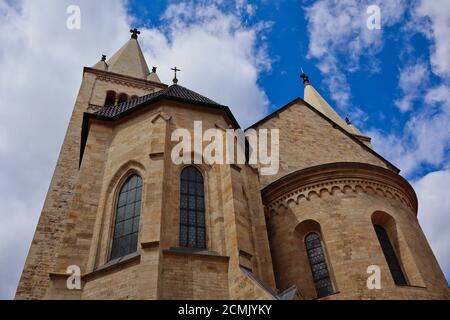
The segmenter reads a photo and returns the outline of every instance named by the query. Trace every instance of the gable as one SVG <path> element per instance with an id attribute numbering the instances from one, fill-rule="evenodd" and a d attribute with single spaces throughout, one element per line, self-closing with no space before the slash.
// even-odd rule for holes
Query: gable
<path id="1" fill-rule="evenodd" d="M 195 92 L 179 85 L 174 84 L 164 89 L 132 100 L 130 100 L 114 106 L 105 107 L 94 113 L 84 112 L 81 135 L 80 156 L 80 165 L 82 159 L 89 130 L 89 123 L 91 119 L 94 120 L 112 122 L 125 118 L 140 111 L 156 105 L 163 100 L 204 108 L 208 112 L 214 111 L 216 112 L 225 113 L 226 117 L 230 120 L 234 128 L 241 128 L 229 108 Z"/>
<path id="2" fill-rule="evenodd" d="M 280 166 L 278 174 L 271 176 L 261 176 L 261 182 L 263 187 L 284 176 L 295 171 L 327 163 L 340 162 L 361 162 L 375 165 L 398 172 L 398 169 L 341 127 L 325 116 L 301 99 L 297 99 L 251 127 L 257 129 L 280 129 Z"/>
<path id="3" fill-rule="evenodd" d="M 178 122 L 183 124 L 182 128 L 188 128 L 193 125 L 194 120 L 200 120 L 204 121 L 214 119 L 218 124 L 226 128 L 230 127 L 239 128 L 239 126 L 228 107 L 195 103 L 164 97 L 159 98 L 139 104 L 137 104 L 132 108 L 124 108 L 120 105 L 110 108 L 117 108 L 117 110 L 111 111 L 91 113 L 84 112 L 82 126 L 79 165 L 81 164 L 87 141 L 91 125 L 94 123 L 109 124 L 113 127 L 133 127 L 133 131 L 144 133 L 146 132 L 145 127 L 141 128 L 136 125 L 146 120 L 150 116 L 162 111 L 169 115 L 169 117 L 177 115 Z M 130 104 L 125 102 L 124 105 Z"/>

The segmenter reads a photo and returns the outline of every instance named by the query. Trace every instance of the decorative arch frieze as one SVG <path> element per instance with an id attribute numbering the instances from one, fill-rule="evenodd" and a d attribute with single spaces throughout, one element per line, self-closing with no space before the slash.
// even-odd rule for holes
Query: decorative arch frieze
<path id="1" fill-rule="evenodd" d="M 113 83 L 125 86 L 130 87 L 146 90 L 150 92 L 154 92 L 157 87 L 162 89 L 167 87 L 167 85 L 143 79 L 135 78 L 124 75 L 109 72 L 91 68 L 85 67 L 84 71 L 91 73 L 96 74 L 97 79 L 107 82 Z"/>
<path id="2" fill-rule="evenodd" d="M 311 201 L 315 198 L 331 197 L 346 194 L 375 194 L 401 203 L 417 214 L 417 199 L 414 191 L 407 181 L 403 178 L 390 170 L 368 164 L 358 163 L 331 163 L 294 172 L 274 182 L 263 189 L 262 193 L 264 205 L 269 216 L 282 213 L 290 206 L 298 205 L 303 201 Z"/>

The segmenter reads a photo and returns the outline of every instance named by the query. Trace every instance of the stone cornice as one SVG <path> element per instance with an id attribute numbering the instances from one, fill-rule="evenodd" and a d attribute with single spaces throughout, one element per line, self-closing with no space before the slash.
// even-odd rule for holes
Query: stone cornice
<path id="1" fill-rule="evenodd" d="M 362 163 L 340 162 L 321 165 L 301 170 L 294 172 L 275 181 L 262 190 L 262 197 L 268 213 L 276 211 L 281 207 L 287 208 L 289 203 L 294 202 L 297 204 L 303 200 L 309 200 L 311 196 L 315 195 L 320 197 L 325 193 L 333 195 L 339 192 L 345 193 L 350 192 L 354 192 L 378 194 L 387 198 L 396 199 L 408 207 L 417 215 L 417 197 L 412 187 L 404 178 L 390 170 L 380 167 L 368 164 Z"/>
<path id="2" fill-rule="evenodd" d="M 105 71 L 87 67 L 84 67 L 84 72 L 92 73 L 96 75 L 98 79 L 109 82 L 112 82 L 123 85 L 133 87 L 147 90 L 155 88 L 160 88 L 162 89 L 167 88 L 167 85 L 162 83 L 132 77 L 115 73 Z"/>

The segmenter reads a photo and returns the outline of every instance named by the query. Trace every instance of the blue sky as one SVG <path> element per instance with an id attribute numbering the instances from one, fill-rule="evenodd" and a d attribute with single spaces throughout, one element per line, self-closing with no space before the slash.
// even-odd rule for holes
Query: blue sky
<path id="1" fill-rule="evenodd" d="M 394 1 L 394 5 L 387 6 L 386 10 L 394 10 L 399 12 L 396 17 L 391 17 L 391 11 L 384 16 L 384 5 L 388 1 L 343 1 L 338 5 L 338 1 L 287 0 L 283 1 L 245 1 L 246 5 L 252 6 L 252 14 L 243 14 L 242 23 L 250 28 L 264 21 L 271 25 L 261 33 L 262 40 L 257 41 L 255 45 L 264 45 L 271 65 L 269 70 L 262 70 L 258 75 L 257 82 L 268 98 L 270 112 L 282 106 L 297 96 L 302 96 L 302 87 L 298 77 L 301 66 L 308 74 L 313 84 L 343 117 L 347 116 L 366 133 L 375 130 L 385 135 L 401 136 L 413 112 L 404 112 L 395 106 L 395 101 L 402 98 L 405 94 L 399 87 L 400 74 L 405 67 L 414 65 L 420 62 L 426 65 L 427 70 L 422 83 L 413 89 L 424 95 L 426 89 L 449 83 L 431 71 L 430 52 L 435 40 L 432 36 L 427 38 L 427 33 L 417 31 L 432 18 L 427 16 L 418 18 L 414 11 L 421 5 L 421 1 Z M 369 4 L 378 3 L 381 9 L 382 30 L 372 30 L 374 41 L 362 49 L 368 52 L 357 52 L 356 71 L 354 61 L 346 56 L 352 49 L 336 50 L 336 69 L 345 79 L 345 86 L 349 86 L 350 96 L 341 106 L 339 99 L 333 99 L 333 93 L 324 79 L 328 76 L 317 67 L 321 59 L 310 52 L 311 40 L 311 22 L 307 15 L 308 10 L 313 10 L 317 3 L 328 5 L 330 12 L 338 11 L 343 7 L 358 7 L 365 18 L 369 16 L 364 11 Z M 181 2 L 156 0 L 149 6 L 147 1 L 139 0 L 130 0 L 127 11 L 136 18 L 135 25 L 146 28 L 158 28 L 166 24 L 160 20 L 170 4 L 177 4 Z M 407 164 L 414 168 L 404 173 L 408 178 L 415 179 L 434 171 L 446 168 L 446 161 L 431 162 L 424 161 L 418 165 Z M 217 7 L 226 13 L 236 14 L 236 4 L 232 1 L 226 2 L 218 1 Z M 348 28 L 349 41 L 360 37 L 359 30 L 353 26 Z M 411 102 L 411 110 L 420 109 L 423 102 L 419 99 Z M 442 1 L 435 6 L 449 7 L 449 3 Z M 415 18 L 420 25 L 416 28 L 410 25 Z M 335 84 L 334 91 L 339 91 L 339 84 Z M 448 143 L 445 147 L 445 154 L 448 150 Z M 401 158 L 396 164 L 401 166 Z M 339 83 L 341 77 L 334 80 Z M 196 0 L 196 4 L 204 2 Z M 373 141 L 376 145 L 379 139 Z"/>
<path id="2" fill-rule="evenodd" d="M 130 26 L 139 27 L 142 32 L 139 39 L 149 66 L 157 65 L 160 78 L 168 84 L 173 76 L 169 68 L 175 65 L 181 68 L 180 83 L 217 101 L 229 105 L 244 128 L 304 93 L 299 76 L 301 66 L 307 72 L 313 85 L 343 117 L 349 117 L 358 128 L 372 138 L 376 150 L 400 168 L 415 188 L 419 198 L 419 221 L 446 276 L 450 277 L 450 124 L 450 0 L 284 0 L 275 1 L 219 0 L 153 1 L 135 0 L 24 0 L 0 1 L 0 105 L 0 199 L 4 205 L 0 219 L 0 298 L 12 298 L 43 203 L 81 79 L 82 68 L 96 63 L 102 54 L 112 55 L 128 39 Z M 73 4 L 80 6 L 82 27 L 78 30 L 68 30 L 65 26 L 67 17 L 66 8 Z M 381 11 L 381 30 L 369 30 L 366 25 L 368 5 L 377 4 Z M 31 188 L 33 193 L 23 192 Z"/>

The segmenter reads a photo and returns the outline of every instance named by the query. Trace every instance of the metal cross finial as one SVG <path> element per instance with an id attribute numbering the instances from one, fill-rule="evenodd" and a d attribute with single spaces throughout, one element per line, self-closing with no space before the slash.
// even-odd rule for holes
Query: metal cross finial
<path id="1" fill-rule="evenodd" d="M 101 61 L 106 61 L 107 56 L 106 55 L 102 55 Z"/>
<path id="2" fill-rule="evenodd" d="M 132 33 L 131 38 L 133 39 L 137 39 L 139 34 L 140 34 L 140 31 L 136 28 L 132 29 L 130 29 L 130 33 Z"/>
<path id="3" fill-rule="evenodd" d="M 173 83 L 176 84 L 178 83 L 177 75 L 177 71 L 182 71 L 179 69 L 175 66 L 176 67 L 170 69 L 174 71 L 174 76 Z"/>

